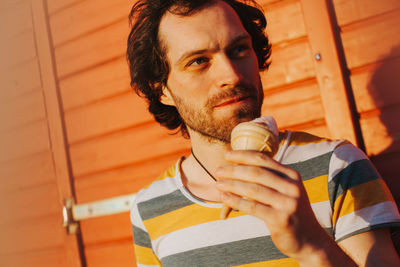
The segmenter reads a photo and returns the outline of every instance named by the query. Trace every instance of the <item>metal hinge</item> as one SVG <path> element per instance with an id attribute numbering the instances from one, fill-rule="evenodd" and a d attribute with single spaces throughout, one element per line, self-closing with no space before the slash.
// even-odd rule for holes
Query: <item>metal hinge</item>
<path id="1" fill-rule="evenodd" d="M 136 194 L 129 194 L 102 200 L 81 204 L 75 204 L 74 198 L 67 198 L 64 200 L 63 215 L 63 225 L 66 229 L 69 234 L 73 234 L 77 233 L 78 227 L 78 222 L 84 220 L 97 217 L 116 214 L 125 212 L 129 211 L 132 204 L 135 198 Z"/>

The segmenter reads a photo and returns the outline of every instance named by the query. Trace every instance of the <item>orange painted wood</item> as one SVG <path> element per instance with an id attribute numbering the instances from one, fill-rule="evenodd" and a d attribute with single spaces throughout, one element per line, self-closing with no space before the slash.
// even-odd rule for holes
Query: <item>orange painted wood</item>
<path id="1" fill-rule="evenodd" d="M 0 11 L 0 31 L 2 34 L 2 40 L 9 40 L 9 38 L 19 34 L 22 32 L 32 30 L 32 23 L 30 13 L 30 5 L 28 1 L 10 1 L 9 5 L 1 6 Z"/>
<path id="2" fill-rule="evenodd" d="M 55 0 L 46 0 L 46 2 L 48 10 L 48 14 L 52 15 L 54 13 L 59 12 L 65 8 L 75 5 L 81 2 L 86 1 L 84 0 L 65 0 L 61 1 Z"/>
<path id="3" fill-rule="evenodd" d="M 53 266 L 62 267 L 69 267 L 68 254 L 61 248 L 50 248 L 52 249 L 47 249 L 39 251 L 34 251 L 24 252 L 22 257 L 19 253 L 2 255 L 0 259 L 0 265 L 3 266 L 23 267 L 27 266 L 36 267 L 55 267 Z M 73 262 L 72 266 L 77 266 Z"/>
<path id="4" fill-rule="evenodd" d="M 54 57 L 50 40 L 50 32 L 45 2 L 43 1 L 32 2 L 32 12 L 35 31 L 35 37 L 39 62 L 41 71 L 41 77 L 47 114 L 47 121 L 49 130 L 48 139 L 51 143 L 51 147 L 53 158 L 58 197 L 50 200 L 59 204 L 59 219 L 61 219 L 62 204 L 65 198 L 72 196 L 72 190 L 70 180 L 70 165 L 66 150 L 67 146 L 64 127 L 62 120 L 61 103 L 58 93 L 57 83 L 55 70 Z M 79 240 L 76 236 L 67 234 L 64 228 L 60 227 L 59 220 L 58 224 L 53 226 L 52 230 L 56 232 L 63 241 L 62 244 L 68 257 L 66 262 L 72 267 L 77 267 L 81 266 L 78 244 Z"/>
<path id="5" fill-rule="evenodd" d="M 302 39 L 297 41 L 289 43 L 285 43 L 272 47 L 271 65 L 269 69 L 261 74 L 264 89 L 270 89 L 315 77 L 315 71 L 312 59 L 309 45 L 306 39 Z"/>
<path id="6" fill-rule="evenodd" d="M 117 196 L 121 194 L 130 194 L 138 191 L 148 185 L 168 168 L 174 165 L 179 158 L 184 155 L 188 156 L 191 150 L 187 149 L 181 151 L 157 157 L 156 156 L 146 161 L 144 161 L 118 168 L 107 170 L 91 175 L 76 178 L 75 182 L 77 194 L 77 203 L 84 203 Z"/>
<path id="7" fill-rule="evenodd" d="M 35 121 L 42 120 L 46 118 L 46 113 L 44 105 L 44 101 L 42 91 L 34 91 L 9 101 L 0 105 L 0 118 L 2 118 L 0 126 L 0 132 Z"/>
<path id="8" fill-rule="evenodd" d="M 59 226 L 62 219 L 61 214 L 36 218 L 32 218 L 28 221 L 15 222 L 11 227 L 0 227 L 0 247 L 3 254 L 7 254 L 20 252 L 45 250 L 56 247 L 60 247 L 65 245 L 65 229 Z"/>
<path id="9" fill-rule="evenodd" d="M 374 155 L 382 153 L 399 152 L 400 150 L 400 126 L 399 122 L 400 114 L 400 104 L 395 106 L 389 107 L 381 110 L 374 114 L 369 115 L 369 116 L 362 114 L 361 121 L 361 125 L 366 145 L 368 155 Z"/>
<path id="10" fill-rule="evenodd" d="M 351 76 L 351 80 L 357 105 L 358 112 L 366 112 L 371 110 L 383 108 L 386 106 L 400 105 L 400 86 L 400 58 L 389 58 L 378 63 L 369 65 L 367 67 L 354 71 Z"/>
<path id="11" fill-rule="evenodd" d="M 34 90 L 41 90 L 41 86 L 40 73 L 38 62 L 36 58 L 19 65 L 12 67 L 0 72 L 1 85 L 2 89 L 0 92 L 0 103 L 4 103 L 21 96 Z"/>
<path id="12" fill-rule="evenodd" d="M 189 143 L 184 140 L 179 134 L 175 135 L 169 135 L 167 130 L 162 129 L 157 123 L 152 123 L 122 131 L 104 137 L 95 139 L 82 143 L 70 146 L 70 150 L 73 172 L 76 177 L 117 167 L 122 166 L 136 162 L 150 159 L 161 155 L 170 153 L 174 150 L 180 150 L 189 146 Z"/>
<path id="13" fill-rule="evenodd" d="M 55 47 L 68 41 L 75 39 L 88 33 L 100 30 L 105 27 L 120 21 L 124 21 L 126 25 L 128 22 L 128 16 L 134 1 L 118 0 L 109 1 L 107 0 L 85 0 L 65 8 L 50 17 L 50 22 L 52 30 L 52 36 Z"/>
<path id="14" fill-rule="evenodd" d="M 48 132 L 47 121 L 43 120 L 29 124 L 7 131 L 0 133 L 0 163 L 5 161 L 10 160 L 48 150 L 50 147 Z"/>
<path id="15" fill-rule="evenodd" d="M 288 130 L 306 132 L 317 136 L 329 138 L 332 138 L 328 128 L 326 124 L 325 119 L 320 119 L 322 120 L 315 120 L 308 123 L 303 124 L 294 126 L 287 127 Z"/>
<path id="16" fill-rule="evenodd" d="M 90 104 L 104 99 L 113 96 L 128 92 L 133 92 L 133 90 L 130 86 L 130 80 L 128 66 L 125 56 L 117 59 L 91 69 L 78 73 L 60 81 L 60 91 L 63 103 L 64 110 L 67 111 L 74 108 Z"/>
<path id="17" fill-rule="evenodd" d="M 47 184 L 29 188 L 22 189 L 15 191 L 2 194 L 1 198 L 2 200 L 0 204 L 0 213 L 6 215 L 0 218 L 0 225 L 11 227 L 16 222 L 28 221 L 33 218 L 49 216 L 50 215 L 56 215 L 60 213 L 60 203 L 56 200 L 59 198 L 58 195 L 57 185 L 54 183 Z"/>
<path id="18" fill-rule="evenodd" d="M 132 92 L 127 92 L 127 93 L 116 96 L 91 105 L 87 105 L 83 107 L 66 112 L 65 117 L 67 133 L 69 142 L 72 144 L 79 141 L 114 132 L 139 124 L 152 121 L 154 119 L 147 110 L 148 105 L 144 100 Z"/>
<path id="19" fill-rule="evenodd" d="M 86 246 L 93 246 L 97 244 L 111 243 L 115 240 L 132 240 L 132 227 L 129 212 L 118 214 L 110 216 L 105 216 L 86 220 L 81 223 L 82 230 L 84 242 Z"/>
<path id="20" fill-rule="evenodd" d="M 400 56 L 400 49 L 398 48 L 400 43 L 400 9 L 383 16 L 379 16 L 350 26 L 342 28 L 342 38 L 348 66 L 351 69 L 382 60 L 388 57 L 396 57 Z"/>
<path id="21" fill-rule="evenodd" d="M 273 4 L 268 5 L 265 9 L 265 14 L 267 21 L 267 33 L 271 43 L 275 44 L 289 40 L 297 39 L 297 38 L 305 36 L 306 32 L 300 3 L 298 0 L 290 0 L 288 1 L 283 1 L 277 2 Z"/>
<path id="22" fill-rule="evenodd" d="M 5 162 L 0 164 L 0 194 L 4 194 L 22 190 L 29 188 L 47 184 L 50 183 L 55 182 L 54 166 L 53 165 L 51 151 L 48 150 L 42 153 L 33 154 L 29 156 Z"/>
<path id="23" fill-rule="evenodd" d="M 322 100 L 325 112 L 326 123 L 333 138 L 347 139 L 356 144 L 358 143 L 358 138 L 355 133 L 350 104 L 347 90 L 350 90 L 346 86 L 344 76 L 344 70 L 341 65 L 341 61 L 336 43 L 336 39 L 328 9 L 327 3 L 324 1 L 301 0 L 308 36 L 313 55 L 320 53 L 323 58 L 319 61 L 314 60 L 316 74 L 318 82 L 320 86 Z"/>
<path id="24" fill-rule="evenodd" d="M 135 261 L 134 254 L 133 241 L 129 240 L 124 241 L 116 243 L 106 244 L 95 246 L 86 247 L 85 253 L 88 261 L 88 267 L 116 267 L 114 266 L 123 267 L 129 267 L 136 266 Z"/>
<path id="25" fill-rule="evenodd" d="M 335 7 L 336 16 L 339 24 L 341 26 L 375 16 L 400 8 L 400 1 L 396 0 L 382 0 L 378 2 L 374 0 L 332 0 Z"/>
<path id="26" fill-rule="evenodd" d="M 125 54 L 127 37 L 129 33 L 128 23 L 124 21 L 106 27 L 101 30 L 84 36 L 80 38 L 65 44 L 55 49 L 56 63 L 59 78 L 63 78 L 68 75 L 82 71 L 89 68 L 122 56 Z"/>

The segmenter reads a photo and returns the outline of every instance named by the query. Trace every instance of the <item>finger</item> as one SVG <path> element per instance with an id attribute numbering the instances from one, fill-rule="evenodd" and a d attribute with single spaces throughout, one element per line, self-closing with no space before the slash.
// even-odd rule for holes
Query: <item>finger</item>
<path id="1" fill-rule="evenodd" d="M 248 165 L 259 166 L 273 170 L 295 180 L 301 180 L 300 176 L 297 171 L 296 171 L 281 164 L 265 154 L 265 153 L 255 151 L 245 150 L 240 150 L 236 151 L 230 151 L 225 154 L 225 159 L 229 161 L 233 162 L 237 164 Z"/>
<path id="2" fill-rule="evenodd" d="M 216 176 L 218 180 L 227 179 L 232 179 L 252 183 L 264 186 L 272 189 L 289 196 L 296 197 L 299 195 L 299 185 L 297 181 L 287 178 L 282 177 L 275 172 L 271 170 L 261 167 L 254 166 L 236 165 L 229 165 L 222 167 L 218 168 L 216 172 Z"/>
<path id="3" fill-rule="evenodd" d="M 250 215 L 252 215 L 264 220 L 268 221 L 272 219 L 276 213 L 276 210 L 269 206 L 257 202 L 257 201 L 246 199 L 241 198 L 241 197 L 228 192 L 224 192 L 221 196 L 222 201 L 227 205 L 234 209 Z"/>
<path id="4" fill-rule="evenodd" d="M 259 202 L 263 204 L 271 206 L 279 210 L 285 210 L 292 202 L 292 198 L 277 191 L 267 187 L 261 185 L 234 180 L 228 179 L 224 179 L 218 181 L 216 185 L 219 190 L 226 192 L 232 193 L 239 196 Z"/>

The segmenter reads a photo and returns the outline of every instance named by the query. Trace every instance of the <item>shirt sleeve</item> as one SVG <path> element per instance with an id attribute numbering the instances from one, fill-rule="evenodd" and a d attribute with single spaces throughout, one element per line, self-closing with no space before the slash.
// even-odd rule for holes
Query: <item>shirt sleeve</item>
<path id="1" fill-rule="evenodd" d="M 139 213 L 138 208 L 135 201 L 131 210 L 131 219 L 133 234 L 135 255 L 136 257 L 136 262 L 138 267 L 145 267 L 162 266 L 159 260 L 152 249 L 152 245 L 150 237 L 144 225 Z"/>
<path id="2" fill-rule="evenodd" d="M 387 186 L 365 154 L 360 150 L 348 142 L 343 142 L 336 147 L 331 158 L 329 168 L 328 186 L 329 194 L 332 210 L 332 216 L 333 234 L 336 241 L 340 241 L 350 236 L 377 228 L 386 227 L 400 226 L 400 216 L 397 207 Z"/>

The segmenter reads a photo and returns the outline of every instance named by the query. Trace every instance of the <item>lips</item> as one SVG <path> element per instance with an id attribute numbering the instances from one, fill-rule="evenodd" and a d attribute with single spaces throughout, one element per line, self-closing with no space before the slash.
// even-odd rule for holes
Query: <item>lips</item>
<path id="1" fill-rule="evenodd" d="M 216 108 L 225 106 L 235 103 L 242 101 L 250 97 L 248 96 L 236 96 L 238 97 L 231 98 L 226 101 L 223 102 L 215 106 Z"/>

